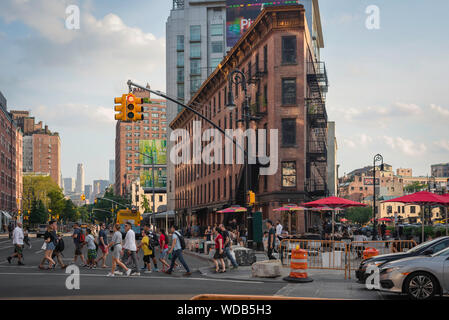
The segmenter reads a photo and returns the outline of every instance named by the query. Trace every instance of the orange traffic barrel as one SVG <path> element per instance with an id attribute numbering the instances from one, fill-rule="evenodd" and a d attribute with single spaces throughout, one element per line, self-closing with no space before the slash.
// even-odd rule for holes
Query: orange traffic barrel
<path id="1" fill-rule="evenodd" d="M 292 250 L 291 254 L 290 273 L 288 277 L 284 277 L 283 280 L 290 282 L 305 283 L 314 281 L 310 278 L 309 278 L 307 273 L 308 267 L 307 261 L 308 253 L 306 250 L 300 249 L 298 245 L 296 248 Z"/>
<path id="2" fill-rule="evenodd" d="M 379 251 L 377 249 L 370 247 L 363 251 L 363 258 L 364 260 L 378 255 L 379 253 Z"/>

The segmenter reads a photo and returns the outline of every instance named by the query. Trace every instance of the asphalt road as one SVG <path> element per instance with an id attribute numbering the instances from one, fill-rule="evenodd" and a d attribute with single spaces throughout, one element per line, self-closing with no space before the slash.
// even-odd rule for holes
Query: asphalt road
<path id="1" fill-rule="evenodd" d="M 170 275 L 158 272 L 139 276 L 109 278 L 105 276 L 110 269 L 98 269 L 92 270 L 80 267 L 80 290 L 67 290 L 65 283 L 69 275 L 58 266 L 56 270 L 41 270 L 37 267 L 43 256 L 41 248 L 44 239 L 31 238 L 32 249 L 24 248 L 24 258 L 25 266 L 17 266 L 17 259 L 10 264 L 6 261 L 6 257 L 12 254 L 14 248 L 9 239 L 0 237 L 0 299 L 18 299 L 22 298 L 43 299 L 174 299 L 189 299 L 195 295 L 208 293 L 215 294 L 273 295 L 285 285 L 281 284 L 268 284 L 261 282 L 256 282 L 208 279 L 201 276 L 197 269 L 208 264 L 206 262 L 197 258 L 185 255 L 189 267 L 194 271 L 192 276 L 187 278 L 182 276 L 183 270 L 177 271 Z M 72 239 L 65 237 L 64 263 L 69 263 L 73 260 L 74 247 Z M 107 266 L 111 265 L 110 257 L 107 258 Z"/>

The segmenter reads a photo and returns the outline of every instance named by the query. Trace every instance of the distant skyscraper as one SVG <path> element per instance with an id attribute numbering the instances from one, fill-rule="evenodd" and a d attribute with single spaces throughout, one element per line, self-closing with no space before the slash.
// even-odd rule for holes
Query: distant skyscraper
<path id="1" fill-rule="evenodd" d="M 92 191 L 94 196 L 101 195 L 102 195 L 109 186 L 110 184 L 108 180 L 94 180 L 93 183 L 93 191 Z"/>
<path id="2" fill-rule="evenodd" d="M 86 200 L 90 200 L 88 201 L 91 202 L 92 192 L 92 185 L 85 185 L 84 188 L 85 189 L 84 192 Z"/>
<path id="3" fill-rule="evenodd" d="M 110 184 L 115 184 L 115 160 L 109 160 L 109 180 Z"/>
<path id="4" fill-rule="evenodd" d="M 72 178 L 64 178 L 63 180 L 63 184 L 64 194 L 70 193 L 74 192 L 75 184 L 75 180 Z"/>
<path id="5" fill-rule="evenodd" d="M 83 193 L 84 191 L 84 168 L 83 164 L 78 164 L 77 169 L 76 187 L 75 190 L 76 193 Z"/>

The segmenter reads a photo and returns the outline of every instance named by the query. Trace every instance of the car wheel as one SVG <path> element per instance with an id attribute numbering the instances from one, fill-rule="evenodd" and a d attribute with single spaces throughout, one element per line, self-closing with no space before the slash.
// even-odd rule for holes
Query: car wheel
<path id="1" fill-rule="evenodd" d="M 405 291 L 412 300 L 428 300 L 432 299 L 437 291 L 437 284 L 433 276 L 427 273 L 423 272 L 419 272 L 414 274 L 413 274 L 406 280 L 405 287 Z"/>

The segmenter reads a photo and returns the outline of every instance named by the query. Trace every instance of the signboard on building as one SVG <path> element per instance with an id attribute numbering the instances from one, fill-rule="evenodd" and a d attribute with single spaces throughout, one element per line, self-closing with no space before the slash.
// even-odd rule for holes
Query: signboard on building
<path id="1" fill-rule="evenodd" d="M 155 168 L 154 179 L 155 180 L 154 184 L 154 188 L 157 189 L 165 189 L 167 185 L 167 172 L 166 168 Z M 152 169 L 151 168 L 147 169 L 141 170 L 140 175 L 140 183 L 142 188 L 153 188 L 153 182 Z"/>
<path id="2" fill-rule="evenodd" d="M 365 178 L 364 179 L 364 185 L 368 186 L 372 186 L 373 184 L 373 178 L 369 177 Z M 376 178 L 376 186 L 379 186 L 379 178 Z"/>
<path id="3" fill-rule="evenodd" d="M 226 35 L 227 47 L 233 47 L 244 33 L 257 18 L 257 17 L 264 7 L 269 6 L 280 5 L 303 4 L 306 10 L 306 14 L 309 26 L 309 28 L 311 27 L 312 17 L 311 11 L 312 5 L 312 0 L 279 0 L 275 1 L 259 0 L 226 0 Z"/>
<path id="4" fill-rule="evenodd" d="M 163 165 L 167 164 L 166 158 L 167 150 L 167 141 L 163 139 L 154 139 L 152 140 L 140 140 L 139 145 L 140 159 L 140 163 L 144 165 L 149 165 L 153 164 L 151 159 L 154 159 L 154 165 Z"/>

